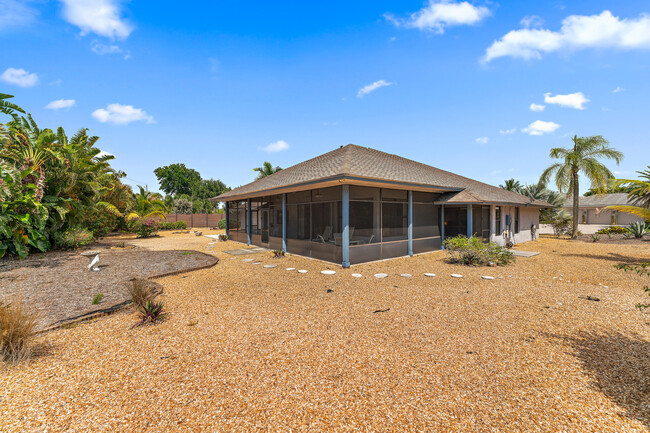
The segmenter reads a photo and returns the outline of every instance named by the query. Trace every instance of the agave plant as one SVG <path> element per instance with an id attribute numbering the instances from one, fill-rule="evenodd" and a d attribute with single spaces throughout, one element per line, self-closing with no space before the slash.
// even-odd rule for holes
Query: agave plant
<path id="1" fill-rule="evenodd" d="M 628 231 L 636 238 L 642 238 L 647 232 L 648 234 L 648 228 L 644 222 L 636 222 L 628 226 Z"/>

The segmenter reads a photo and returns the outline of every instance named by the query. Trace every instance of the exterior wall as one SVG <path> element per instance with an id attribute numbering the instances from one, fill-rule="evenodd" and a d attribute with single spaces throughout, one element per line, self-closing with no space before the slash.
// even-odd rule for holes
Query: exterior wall
<path id="1" fill-rule="evenodd" d="M 602 209 L 598 213 L 596 208 L 583 208 L 585 207 L 579 209 L 579 224 L 596 225 L 612 225 L 612 210 Z M 641 222 L 644 220 L 637 216 L 621 212 L 616 212 L 615 219 L 616 225 L 620 225 L 624 226 L 629 225 L 635 222 Z M 570 213 L 572 213 L 572 208 L 566 207 L 565 209 Z"/>
<path id="2" fill-rule="evenodd" d="M 506 234 L 510 231 L 510 237 L 513 243 L 516 244 L 533 240 L 532 237 L 531 226 L 535 226 L 536 238 L 539 232 L 539 209 L 531 207 L 519 207 L 519 233 L 514 233 L 515 227 L 514 219 L 515 217 L 515 206 L 501 206 L 501 235 L 495 235 L 496 228 L 495 221 L 495 214 L 496 206 L 491 206 L 492 232 L 490 239 L 494 242 L 500 245 L 505 245 L 508 240 Z M 506 226 L 506 215 L 510 216 L 511 223 L 510 226 Z"/>

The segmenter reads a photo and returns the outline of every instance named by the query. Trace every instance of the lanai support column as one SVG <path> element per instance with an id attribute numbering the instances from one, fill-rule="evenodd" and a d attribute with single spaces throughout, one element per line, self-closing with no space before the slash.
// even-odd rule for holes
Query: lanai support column
<path id="1" fill-rule="evenodd" d="M 441 219 L 440 223 L 441 241 L 441 248 L 444 249 L 445 233 L 445 224 L 444 205 L 441 205 Z"/>
<path id="2" fill-rule="evenodd" d="M 282 250 L 286 253 L 287 251 L 287 193 L 282 194 Z"/>
<path id="3" fill-rule="evenodd" d="M 349 250 L 349 184 L 342 184 L 342 223 L 343 227 L 342 234 L 342 265 L 345 269 L 350 267 Z"/>
<path id="4" fill-rule="evenodd" d="M 473 209 L 471 204 L 468 204 L 467 209 L 467 237 L 469 238 L 473 236 Z"/>
<path id="5" fill-rule="evenodd" d="M 408 255 L 413 257 L 413 195 L 411 189 L 408 192 Z"/>
<path id="6" fill-rule="evenodd" d="M 252 234 L 251 227 L 252 219 L 251 204 L 252 200 L 249 198 L 247 201 L 247 237 L 248 245 L 251 245 L 252 241 Z"/>
<path id="7" fill-rule="evenodd" d="M 226 230 L 226 236 L 229 237 L 229 226 L 230 228 L 229 219 L 229 202 L 226 201 L 225 204 L 225 212 Z"/>

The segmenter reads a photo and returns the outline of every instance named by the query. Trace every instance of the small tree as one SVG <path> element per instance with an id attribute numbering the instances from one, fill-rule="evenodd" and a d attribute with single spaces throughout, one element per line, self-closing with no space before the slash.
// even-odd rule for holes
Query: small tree
<path id="1" fill-rule="evenodd" d="M 192 202 L 189 200 L 185 198 L 179 198 L 175 200 L 174 201 L 173 210 L 172 208 L 173 213 L 182 214 L 191 214 L 192 212 Z"/>

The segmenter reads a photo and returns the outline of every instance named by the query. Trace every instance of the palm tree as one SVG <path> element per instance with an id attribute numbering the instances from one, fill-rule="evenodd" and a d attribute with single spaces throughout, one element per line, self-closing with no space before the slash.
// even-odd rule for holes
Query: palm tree
<path id="1" fill-rule="evenodd" d="M 630 189 L 628 193 L 628 198 L 631 205 L 619 206 L 609 206 L 608 209 L 629 213 L 643 218 L 650 221 L 650 165 L 646 171 L 638 171 L 641 179 L 637 180 L 623 179 L 618 179 L 615 184 L 618 186 L 624 185 Z"/>
<path id="2" fill-rule="evenodd" d="M 521 193 L 522 187 L 521 183 L 513 178 L 510 179 L 506 180 L 505 180 L 503 185 L 500 185 L 499 187 L 506 190 L 514 192 Z"/>
<path id="3" fill-rule="evenodd" d="M 609 142 L 601 136 L 577 137 L 577 135 L 572 138 L 574 148 L 551 148 L 550 157 L 563 160 L 563 162 L 554 163 L 543 172 L 540 178 L 540 183 L 547 185 L 553 175 L 557 187 L 560 192 L 571 192 L 573 199 L 573 206 L 572 239 L 577 238 L 579 211 L 579 175 L 582 174 L 590 180 L 592 188 L 606 188 L 607 181 L 615 177 L 612 173 L 599 159 L 604 158 L 615 160 L 617 164 L 623 159 L 623 153 L 608 146 Z"/>
<path id="4" fill-rule="evenodd" d="M 256 176 L 256 180 L 258 180 L 271 175 L 277 172 L 282 170 L 282 168 L 278 166 L 274 168 L 270 162 L 265 161 L 261 167 L 255 168 L 252 170 L 259 173 L 257 177 Z"/>
<path id="5" fill-rule="evenodd" d="M 15 113 L 17 112 L 25 114 L 25 112 L 22 108 L 10 102 L 6 101 L 6 99 L 13 98 L 13 95 L 3 94 L 5 93 L 0 93 L 0 113 L 7 115 L 12 116 L 15 121 L 19 121 L 19 116 Z"/>
<path id="6" fill-rule="evenodd" d="M 134 194 L 135 201 L 135 205 L 134 207 L 127 216 L 126 219 L 129 220 L 141 217 L 146 218 L 155 217 L 159 217 L 166 220 L 165 213 L 168 211 L 163 201 L 156 198 L 154 194 L 148 191 L 148 189 L 138 185 L 139 193 Z"/>

